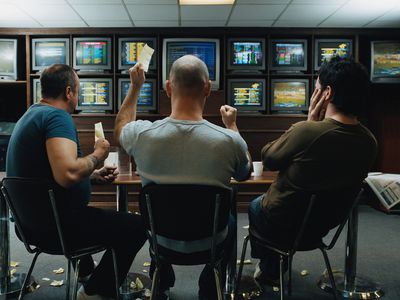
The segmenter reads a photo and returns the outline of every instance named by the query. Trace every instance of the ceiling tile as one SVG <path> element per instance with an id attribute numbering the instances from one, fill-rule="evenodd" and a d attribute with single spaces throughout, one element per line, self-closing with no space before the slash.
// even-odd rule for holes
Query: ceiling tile
<path id="1" fill-rule="evenodd" d="M 61 20 L 76 21 L 80 20 L 80 18 L 69 5 L 65 4 L 39 4 L 31 3 L 25 5 L 21 8 L 31 15 L 32 17 L 36 19 L 40 22 L 45 21 L 54 21 Z"/>
<path id="2" fill-rule="evenodd" d="M 247 5 L 250 4 L 286 4 L 290 3 L 290 0 L 237 0 L 236 3 L 239 4 Z"/>
<path id="3" fill-rule="evenodd" d="M 341 6 L 338 5 L 290 5 L 284 13 L 280 16 L 279 20 L 302 20 L 306 21 L 307 20 L 322 21 L 334 12 Z"/>
<path id="4" fill-rule="evenodd" d="M 3 4 L 1 5 L 0 14 L 0 19 L 1 21 L 12 20 L 23 20 L 32 21 L 32 18 L 21 10 L 17 6 L 9 4 Z"/>
<path id="5" fill-rule="evenodd" d="M 130 20 L 125 9 L 122 5 L 73 5 L 74 9 L 78 12 L 80 16 L 86 20 L 102 20 L 100 19 L 109 20 Z"/>
<path id="6" fill-rule="evenodd" d="M 239 20 L 260 19 L 267 19 L 269 20 L 277 18 L 286 6 L 284 5 L 236 5 L 232 14 L 231 17 L 232 20 Z"/>
<path id="7" fill-rule="evenodd" d="M 67 1 L 71 4 L 106 4 L 121 4 L 121 0 L 65 0 Z"/>
<path id="8" fill-rule="evenodd" d="M 396 21 L 400 20 L 400 6 L 399 6 L 395 8 L 390 10 L 387 12 L 382 16 L 378 19 L 379 21 L 386 20 L 391 20 Z"/>
<path id="9" fill-rule="evenodd" d="M 12 2 L 16 4 L 25 6 L 26 5 L 30 5 L 35 4 L 33 5 L 42 4 L 66 4 L 66 0 L 13 0 Z M 11 2 L 10 0 L 9 2 Z"/>
<path id="10" fill-rule="evenodd" d="M 377 20 L 368 24 L 368 25 L 364 27 L 372 28 L 383 28 L 381 27 L 390 28 L 400 28 L 400 18 L 396 19 L 398 20 Z"/>
<path id="11" fill-rule="evenodd" d="M 251 19 L 249 20 L 230 20 L 230 23 L 229 21 L 228 26 L 235 27 L 268 27 L 272 25 L 274 21 L 275 20 L 257 20 Z"/>
<path id="12" fill-rule="evenodd" d="M 162 21 L 158 20 L 153 21 L 151 20 L 137 20 L 139 21 L 134 21 L 135 25 L 135 26 L 139 27 L 143 26 L 144 27 L 178 27 L 179 25 L 177 20 L 166 20 Z"/>
<path id="13" fill-rule="evenodd" d="M 128 10 L 135 24 L 137 20 L 144 20 L 142 21 L 151 20 L 169 20 L 173 21 L 178 20 L 178 5 L 127 5 Z"/>
<path id="14" fill-rule="evenodd" d="M 132 27 L 132 23 L 128 20 L 86 20 L 90 27 Z"/>
<path id="15" fill-rule="evenodd" d="M 212 6 L 181 6 L 181 19 L 184 20 L 226 20 L 231 10 L 232 5 L 216 5 Z"/>
<path id="16" fill-rule="evenodd" d="M 349 0 L 292 0 L 291 4 L 315 4 L 319 5 L 332 4 L 336 4 L 340 5 L 348 1 Z"/>
<path id="17" fill-rule="evenodd" d="M 42 22 L 43 26 L 48 27 L 87 27 L 87 25 L 81 20 L 77 21 L 44 21 Z"/>
<path id="18" fill-rule="evenodd" d="M 10 20 L 0 19 L 0 27 L 4 28 L 5 27 L 20 27 L 20 28 L 24 27 L 28 28 L 35 27 L 41 27 L 41 25 L 33 20 Z"/>
<path id="19" fill-rule="evenodd" d="M 338 20 L 333 20 L 329 19 L 326 21 L 318 25 L 318 27 L 322 28 L 325 27 L 362 27 L 369 22 L 370 22 L 370 20 L 366 20 L 352 19 L 346 18 L 348 19 Z"/>
<path id="20" fill-rule="evenodd" d="M 178 3 L 177 0 L 125 0 L 123 1 L 127 4 L 174 4 L 176 5 Z"/>
<path id="21" fill-rule="evenodd" d="M 226 22 L 227 21 L 221 20 L 198 20 L 194 21 L 190 20 L 182 20 L 181 22 L 181 26 L 192 27 L 224 27 Z"/>
<path id="22" fill-rule="evenodd" d="M 294 20 L 277 20 L 275 24 L 274 23 L 274 27 L 315 27 L 321 22 L 318 20 L 311 20 L 313 19 L 307 20 L 298 20 L 292 19 Z"/>

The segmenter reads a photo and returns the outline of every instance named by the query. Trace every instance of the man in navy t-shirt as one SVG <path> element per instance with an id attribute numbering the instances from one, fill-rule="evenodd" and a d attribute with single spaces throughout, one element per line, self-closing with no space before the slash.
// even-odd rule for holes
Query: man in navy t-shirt
<path id="1" fill-rule="evenodd" d="M 106 139 L 97 139 L 92 154 L 82 157 L 77 131 L 71 116 L 78 102 L 79 86 L 79 79 L 74 70 L 66 65 L 56 64 L 45 69 L 40 77 L 42 97 L 40 103 L 32 105 L 17 123 L 9 143 L 6 170 L 7 176 L 12 176 L 50 179 L 63 188 L 61 193 L 57 193 L 57 200 L 61 210 L 67 242 L 73 247 L 88 247 L 93 245 L 102 244 L 112 247 L 116 252 L 119 277 L 120 283 L 124 280 L 135 256 L 146 240 L 145 231 L 138 215 L 109 211 L 87 206 L 90 198 L 90 180 L 109 182 L 113 180 L 117 174 L 116 169 L 107 167 L 96 169 L 108 156 L 110 144 Z M 89 257 L 83 261 L 82 272 L 93 272 L 84 286 L 78 291 L 78 300 L 101 300 L 110 299 L 115 296 L 114 276 L 111 252 L 106 252 L 98 266 L 93 271 L 93 260 Z M 50 246 L 58 241 L 47 241 L 40 232 L 32 232 L 28 240 L 35 242 L 38 246 L 43 245 Z M 43 227 L 43 232 L 50 230 Z"/>

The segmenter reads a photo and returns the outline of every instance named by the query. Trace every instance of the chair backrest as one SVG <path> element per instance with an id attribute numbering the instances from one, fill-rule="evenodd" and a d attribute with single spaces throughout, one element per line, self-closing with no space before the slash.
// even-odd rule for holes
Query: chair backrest
<path id="1" fill-rule="evenodd" d="M 139 203 L 143 221 L 147 229 L 154 233 L 161 245 L 160 239 L 167 239 L 171 241 L 183 241 L 184 243 L 174 243 L 173 251 L 188 253 L 192 250 L 178 249 L 174 246 L 179 245 L 183 247 L 193 242 L 208 240 L 215 234 L 227 234 L 229 217 L 233 195 L 232 191 L 228 189 L 219 187 L 200 185 L 179 185 L 175 184 L 161 185 L 151 184 L 143 188 L 140 197 Z M 194 246 L 193 252 L 198 252 Z M 205 249 L 197 249 L 201 252 Z M 151 229 L 152 222 L 153 224 L 153 231 Z M 211 249 L 211 242 L 208 249 Z"/>
<path id="2" fill-rule="evenodd" d="M 60 242 L 59 247 L 52 246 L 53 250 L 58 248 L 60 253 L 63 246 L 60 236 L 60 223 L 55 209 L 54 192 L 57 188 L 54 182 L 42 179 L 33 178 L 7 177 L 2 180 L 2 193 L 13 216 L 19 236 L 24 243 L 28 251 L 33 251 L 29 245 L 33 245 L 39 248 L 46 248 L 46 244 L 51 240 L 52 244 Z M 53 198 L 53 207 L 51 198 Z"/>

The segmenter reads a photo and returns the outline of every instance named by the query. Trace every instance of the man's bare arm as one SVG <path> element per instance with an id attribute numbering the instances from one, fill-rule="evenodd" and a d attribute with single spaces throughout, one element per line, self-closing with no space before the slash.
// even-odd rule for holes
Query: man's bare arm
<path id="1" fill-rule="evenodd" d="M 141 64 L 137 64 L 129 70 L 131 82 L 131 84 L 127 94 L 116 117 L 115 123 L 114 134 L 115 140 L 118 146 L 119 144 L 120 136 L 122 128 L 127 124 L 132 121 L 136 120 L 137 102 L 138 97 L 140 93 L 140 90 L 144 82 L 145 78 L 144 71 Z"/>
<path id="2" fill-rule="evenodd" d="M 110 145 L 106 139 L 99 139 L 96 143 L 94 152 L 82 158 L 78 158 L 77 153 L 77 146 L 75 142 L 69 139 L 56 137 L 57 138 L 51 138 L 46 141 L 46 148 L 50 164 L 54 178 L 57 183 L 66 188 L 75 184 L 90 176 L 98 164 L 103 161 L 108 155 Z"/>

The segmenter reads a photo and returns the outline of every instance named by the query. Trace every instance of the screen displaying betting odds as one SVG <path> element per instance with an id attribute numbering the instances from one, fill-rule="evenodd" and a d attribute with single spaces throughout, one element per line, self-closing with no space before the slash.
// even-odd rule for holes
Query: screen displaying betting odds
<path id="1" fill-rule="evenodd" d="M 304 66 L 304 43 L 278 43 L 280 42 L 274 44 L 272 51 L 273 51 L 273 66 L 296 66 L 300 67 Z"/>
<path id="2" fill-rule="evenodd" d="M 144 42 L 136 41 L 122 41 L 121 44 L 121 65 L 134 65 L 138 62 L 138 57 L 142 50 L 147 43 L 149 47 L 154 48 L 153 42 L 149 41 Z M 153 63 L 153 59 L 150 63 L 151 66 Z"/>
<path id="3" fill-rule="evenodd" d="M 108 65 L 107 59 L 108 53 L 107 54 L 108 46 L 106 41 L 78 41 L 76 44 L 76 65 Z"/>
<path id="4" fill-rule="evenodd" d="M 262 66 L 262 61 L 263 55 L 261 42 L 233 42 L 231 46 L 232 48 L 232 60 L 231 65 L 253 65 Z"/>
<path id="5" fill-rule="evenodd" d="M 87 107 L 93 107 L 110 106 L 110 81 L 80 81 L 79 99 L 78 103 L 78 107 L 82 108 Z"/>
<path id="6" fill-rule="evenodd" d="M 326 42 L 319 42 L 318 45 L 318 65 L 321 66 L 324 62 L 328 62 L 334 57 L 346 58 L 350 57 L 351 53 L 351 46 L 350 42 L 330 42 L 324 41 Z"/>
<path id="7" fill-rule="evenodd" d="M 271 109 L 289 109 L 287 110 L 295 109 L 301 109 L 306 107 L 307 96 L 306 95 L 306 83 L 302 82 L 292 81 L 288 82 L 286 81 L 278 82 L 272 82 L 272 102 Z"/>
<path id="8" fill-rule="evenodd" d="M 216 55 L 217 57 L 216 48 L 216 43 L 212 42 L 194 41 L 188 41 L 174 42 L 171 41 L 167 42 L 166 57 L 167 61 L 166 64 L 166 73 L 168 78 L 171 67 L 174 61 L 182 56 L 190 54 L 199 57 L 207 66 L 209 72 L 209 76 L 210 80 L 216 80 Z"/>
<path id="9" fill-rule="evenodd" d="M 15 68 L 16 53 L 15 52 L 15 45 L 13 41 L 1 40 L 0 41 L 0 74 L 5 73 L 13 73 L 16 71 Z"/>
<path id="10" fill-rule="evenodd" d="M 153 92 L 154 86 L 153 87 L 153 82 L 144 82 L 140 91 L 140 93 L 137 101 L 137 106 L 139 111 L 145 107 L 146 108 L 150 108 L 154 106 Z M 122 81 L 121 84 L 121 105 L 128 92 L 130 85 L 130 80 L 126 80 L 128 81 Z"/>
<path id="11" fill-rule="evenodd" d="M 53 64 L 66 64 L 66 56 L 67 46 L 65 41 L 36 41 L 35 44 L 35 66 L 49 66 Z"/>
<path id="12" fill-rule="evenodd" d="M 263 81 L 236 81 L 238 82 L 233 81 L 231 84 L 232 95 L 233 99 L 231 101 L 232 105 L 236 107 L 243 107 L 262 106 L 264 97 L 263 96 L 264 90 Z"/>

